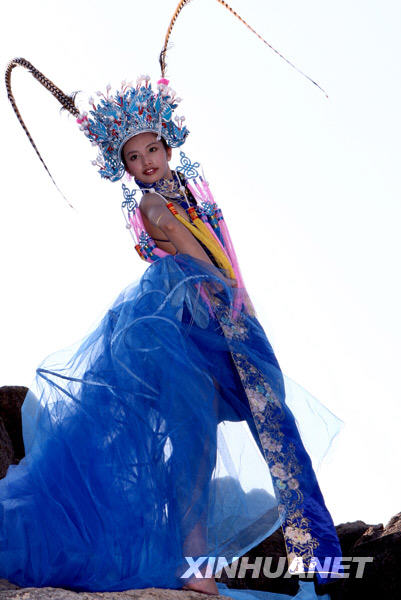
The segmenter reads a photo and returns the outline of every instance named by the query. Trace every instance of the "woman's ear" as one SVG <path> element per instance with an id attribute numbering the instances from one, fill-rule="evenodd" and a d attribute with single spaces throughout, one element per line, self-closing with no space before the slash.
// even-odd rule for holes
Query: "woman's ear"
<path id="1" fill-rule="evenodd" d="M 172 148 L 168 146 L 166 149 L 167 160 L 170 161 L 172 156 Z"/>

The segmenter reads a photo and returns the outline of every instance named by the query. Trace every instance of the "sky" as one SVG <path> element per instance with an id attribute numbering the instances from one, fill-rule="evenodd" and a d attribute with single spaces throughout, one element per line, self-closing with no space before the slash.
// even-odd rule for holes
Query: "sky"
<path id="1" fill-rule="evenodd" d="M 335 524 L 361 519 L 370 524 L 385 523 L 401 509 L 399 472 L 401 409 L 399 381 L 401 319 L 400 252 L 400 112 L 401 4 L 392 0 L 231 0 L 231 5 L 277 49 L 325 89 L 329 98 L 269 49 L 214 0 L 193 0 L 182 12 L 174 30 L 166 74 L 183 100 L 179 107 L 191 132 L 184 150 L 191 159 L 200 161 L 228 224 L 248 291 L 284 373 L 316 398 L 345 423 L 319 471 L 319 483 Z M 138 258 L 120 209 L 122 197 L 120 184 L 102 181 L 91 163 L 96 153 L 68 114 L 61 113 L 55 100 L 22 69 L 13 70 L 13 87 L 18 106 L 53 176 L 74 208 L 70 209 L 47 176 L 12 111 L 3 88 L 0 95 L 1 163 L 0 246 L 2 292 L 0 298 L 0 385 L 31 385 L 37 365 L 50 353 L 69 346 L 88 333 L 123 287 L 140 277 L 147 265 Z M 20 55 L 29 60 L 66 92 L 80 91 L 77 102 L 82 111 L 93 93 L 148 72 L 154 82 L 159 78 L 158 55 L 177 0 L 52 2 L 19 0 L 17 12 L 9 3 L 2 7 L 1 61 L 4 70 L 9 59 Z M 171 165 L 180 161 L 176 150 Z"/>

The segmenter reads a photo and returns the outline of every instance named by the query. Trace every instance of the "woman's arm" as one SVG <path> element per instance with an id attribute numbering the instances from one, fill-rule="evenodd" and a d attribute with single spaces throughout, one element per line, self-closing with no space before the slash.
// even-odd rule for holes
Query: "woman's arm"
<path id="1" fill-rule="evenodd" d="M 225 276 L 214 264 L 198 242 L 193 234 L 179 221 L 173 215 L 167 207 L 164 200 L 160 195 L 153 193 L 147 193 L 142 198 L 140 204 L 140 210 L 152 224 L 161 229 L 176 249 L 178 253 L 183 253 L 188 254 L 207 263 L 211 266 L 213 272 L 228 285 L 234 287 L 238 286 L 236 280 Z"/>
<path id="2" fill-rule="evenodd" d="M 167 207 L 164 200 L 158 195 L 153 193 L 146 193 L 143 197 L 140 203 L 140 209 L 152 224 L 160 228 L 174 246 L 178 253 L 185 253 L 213 265 L 211 260 L 193 235 L 186 227 L 175 218 Z"/>

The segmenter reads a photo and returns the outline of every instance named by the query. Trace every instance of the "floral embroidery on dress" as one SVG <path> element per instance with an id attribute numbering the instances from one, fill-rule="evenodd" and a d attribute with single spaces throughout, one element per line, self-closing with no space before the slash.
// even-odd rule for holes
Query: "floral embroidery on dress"
<path id="1" fill-rule="evenodd" d="M 276 496 L 279 501 L 278 510 L 283 519 L 282 527 L 287 550 L 288 558 L 290 565 L 293 558 L 299 558 L 306 569 L 314 555 L 314 551 L 319 545 L 319 541 L 311 535 L 310 520 L 303 514 L 303 506 L 304 498 L 298 477 L 302 470 L 302 466 L 297 459 L 295 444 L 287 441 L 281 427 L 286 417 L 284 406 L 260 370 L 255 367 L 244 354 L 230 350 L 247 396 L 264 452 L 266 461 L 269 467 Z M 248 335 L 248 326 L 244 315 L 234 321 L 230 321 L 229 312 L 221 305 L 215 305 L 216 313 L 229 346 L 231 341 L 247 339 Z"/>
<path id="2" fill-rule="evenodd" d="M 245 314 L 239 313 L 235 319 L 232 317 L 230 309 L 225 303 L 217 301 L 214 306 L 214 312 L 218 319 L 225 336 L 228 340 L 244 340 L 248 338 L 248 328 L 245 319 Z"/>
<path id="3" fill-rule="evenodd" d="M 220 324 L 223 329 L 226 338 L 231 339 L 240 339 L 242 340 L 247 338 L 248 336 L 247 328 L 243 326 L 240 322 L 236 321 L 231 321 L 227 319 L 227 321 L 220 320 Z"/>
<path id="4" fill-rule="evenodd" d="M 314 551 L 319 545 L 318 540 L 311 535 L 309 524 L 310 523 L 309 519 L 304 516 L 301 509 L 298 509 L 291 514 L 287 515 L 285 527 L 283 530 L 287 548 L 289 551 L 289 559 L 290 563 L 296 558 L 302 558 L 303 564 L 305 568 L 309 568 L 311 566 L 314 555 Z"/>

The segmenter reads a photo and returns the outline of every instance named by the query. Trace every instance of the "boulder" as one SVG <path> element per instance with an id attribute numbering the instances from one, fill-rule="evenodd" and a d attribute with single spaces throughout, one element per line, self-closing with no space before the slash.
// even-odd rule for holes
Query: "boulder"
<path id="1" fill-rule="evenodd" d="M 215 596 L 208 596 L 202 593 L 189 591 L 168 589 L 149 588 L 138 590 L 130 590 L 119 592 L 75 592 L 62 588 L 43 587 L 41 588 L 7 588 L 1 587 L 1 582 L 5 580 L 0 580 L 0 600 L 106 600 L 204 600 L 209 597 L 218 600 L 233 600 L 225 596 L 221 595 Z"/>
<path id="2" fill-rule="evenodd" d="M 15 458 L 18 463 L 25 454 L 22 433 L 21 408 L 26 395 L 29 389 L 23 386 L 4 386 L 0 388 L 0 417 L 4 423 L 6 429 L 13 446 Z"/>
<path id="3" fill-rule="evenodd" d="M 22 434 L 21 407 L 28 389 L 22 386 L 4 386 L 0 388 L 0 478 L 4 477 L 10 464 L 17 464 L 25 454 Z"/>

